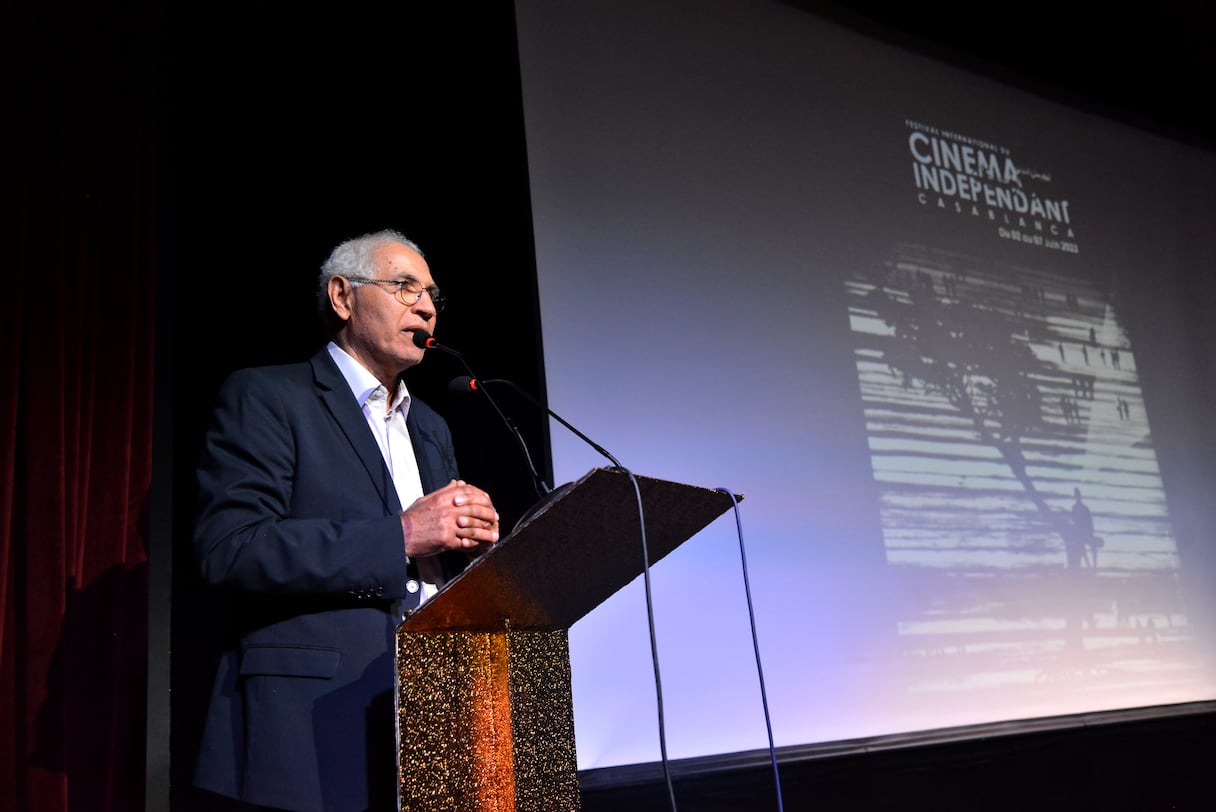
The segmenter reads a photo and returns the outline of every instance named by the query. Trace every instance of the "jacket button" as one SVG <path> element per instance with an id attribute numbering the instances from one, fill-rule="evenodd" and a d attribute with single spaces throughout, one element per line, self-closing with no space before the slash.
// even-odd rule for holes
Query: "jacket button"
<path id="1" fill-rule="evenodd" d="M 409 593 L 413 594 L 418 592 L 420 588 L 418 581 L 411 579 L 406 582 L 406 589 Z"/>

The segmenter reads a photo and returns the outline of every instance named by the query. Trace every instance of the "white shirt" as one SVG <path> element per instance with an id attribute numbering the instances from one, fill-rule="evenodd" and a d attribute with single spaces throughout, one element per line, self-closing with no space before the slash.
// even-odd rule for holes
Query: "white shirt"
<path id="1" fill-rule="evenodd" d="M 421 480 L 406 421 L 411 400 L 404 382 L 400 382 L 391 402 L 387 407 L 388 391 L 373 374 L 331 340 L 327 348 L 361 408 L 368 426 L 380 449 L 391 476 L 402 507 L 407 508 L 423 495 Z M 436 557 L 418 557 L 415 562 L 421 583 L 420 604 L 436 593 L 443 580 L 442 570 Z"/>

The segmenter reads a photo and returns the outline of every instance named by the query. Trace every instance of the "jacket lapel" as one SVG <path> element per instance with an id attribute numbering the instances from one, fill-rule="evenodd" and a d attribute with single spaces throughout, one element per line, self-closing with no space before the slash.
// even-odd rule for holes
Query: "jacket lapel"
<path id="1" fill-rule="evenodd" d="M 386 513 L 398 513 L 402 508 L 389 472 L 378 447 L 367 426 L 363 413 L 350 392 L 349 387 L 327 350 L 323 348 L 310 361 L 321 400 L 348 441 L 372 482 L 385 507 Z"/>

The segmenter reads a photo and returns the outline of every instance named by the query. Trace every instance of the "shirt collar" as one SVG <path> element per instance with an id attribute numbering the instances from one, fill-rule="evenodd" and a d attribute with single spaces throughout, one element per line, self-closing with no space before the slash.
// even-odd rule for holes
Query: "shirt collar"
<path id="1" fill-rule="evenodd" d="M 334 342 L 330 341 L 327 345 L 327 350 L 336 364 L 360 407 L 366 407 L 368 400 L 378 393 L 383 397 L 386 393 L 385 388 L 373 374 Z M 403 417 L 407 415 L 410 402 L 410 396 L 403 380 L 398 379 L 397 390 L 394 394 L 391 408 L 401 411 Z"/>

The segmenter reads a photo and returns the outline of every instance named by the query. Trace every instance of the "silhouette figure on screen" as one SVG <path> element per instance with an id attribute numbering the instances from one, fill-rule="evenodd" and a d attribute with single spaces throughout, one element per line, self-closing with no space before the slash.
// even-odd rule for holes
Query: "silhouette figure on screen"
<path id="1" fill-rule="evenodd" d="M 1095 535 L 1092 515 L 1088 507 L 1083 501 L 1079 487 L 1074 489 L 1074 502 L 1071 508 L 1071 525 L 1065 535 L 1067 566 L 1070 571 L 1076 571 L 1087 565 L 1092 568 L 1097 567 L 1097 550 L 1104 544 L 1103 540 Z"/>

